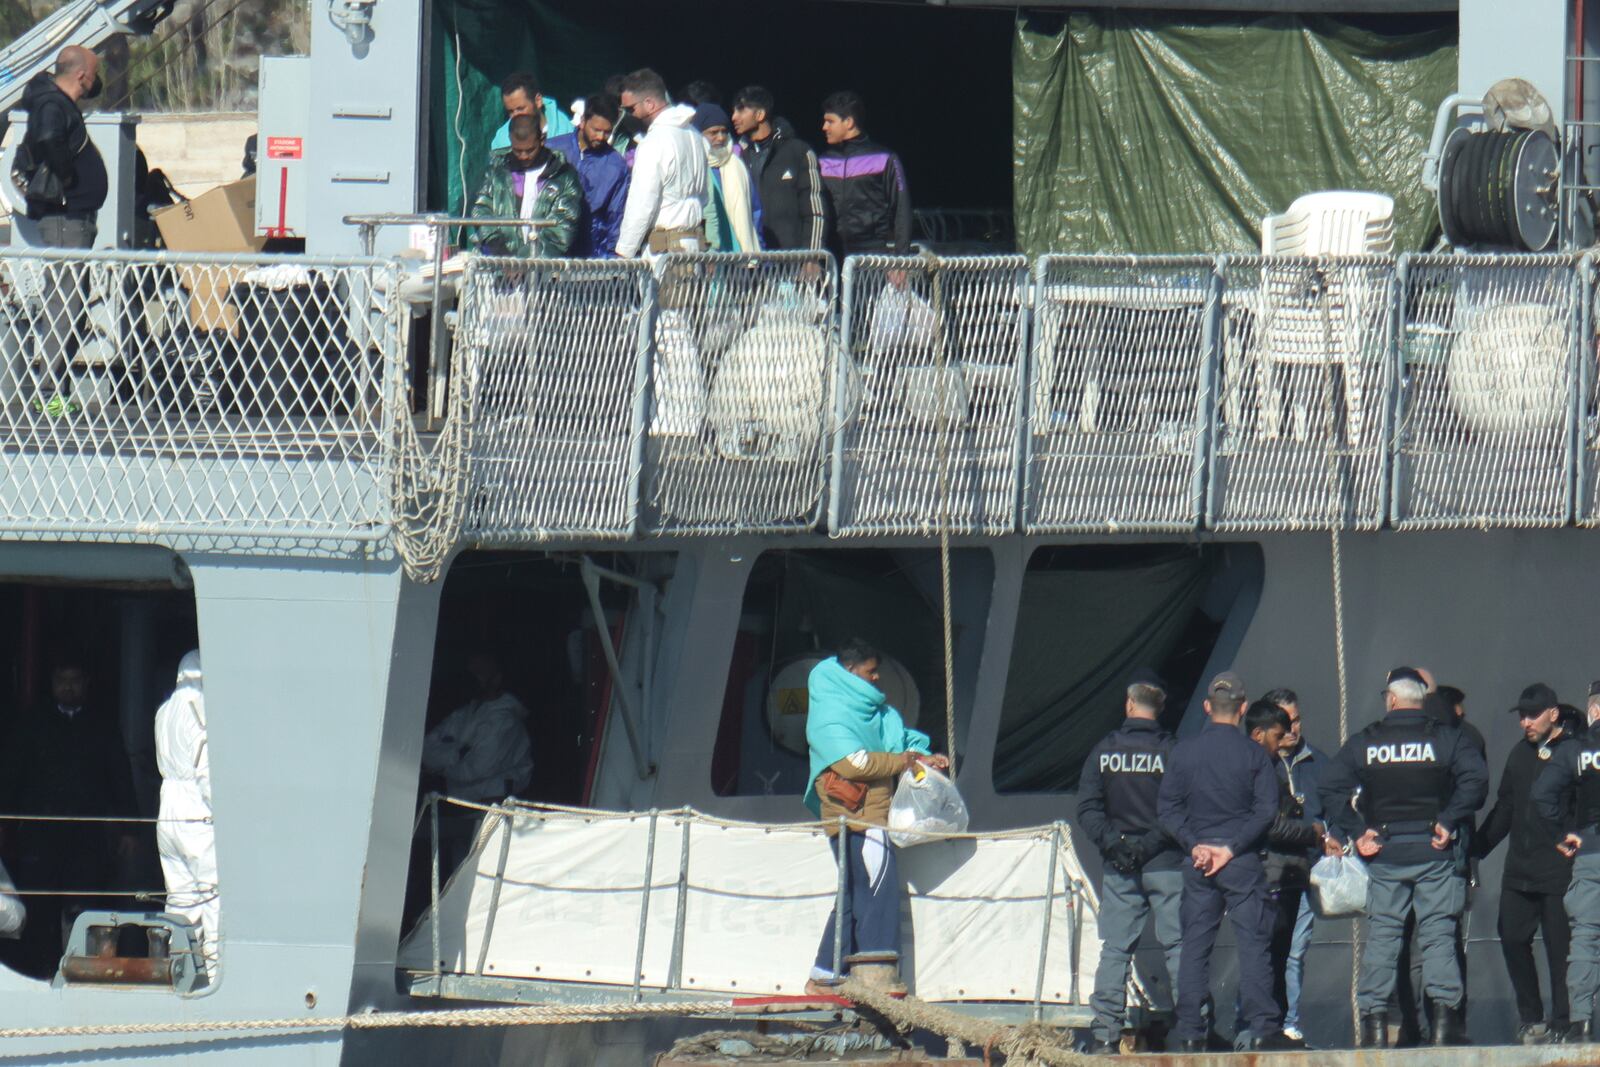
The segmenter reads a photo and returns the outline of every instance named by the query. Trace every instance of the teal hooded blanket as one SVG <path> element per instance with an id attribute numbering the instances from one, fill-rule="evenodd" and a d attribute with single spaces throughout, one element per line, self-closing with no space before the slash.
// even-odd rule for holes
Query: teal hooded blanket
<path id="1" fill-rule="evenodd" d="M 808 676 L 808 713 L 806 732 L 810 756 L 810 772 L 804 803 L 819 818 L 822 806 L 815 785 L 817 777 L 832 764 L 858 751 L 898 753 L 908 751 L 930 754 L 930 737 L 906 726 L 899 712 L 887 703 L 886 695 L 870 683 L 846 670 L 834 656 L 816 665 Z"/>

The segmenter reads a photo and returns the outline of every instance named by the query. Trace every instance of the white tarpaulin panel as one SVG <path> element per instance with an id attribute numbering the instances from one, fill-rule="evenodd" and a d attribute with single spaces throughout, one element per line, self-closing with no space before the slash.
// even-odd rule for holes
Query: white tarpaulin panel
<path id="1" fill-rule="evenodd" d="M 834 899 L 838 869 L 822 832 L 814 827 L 732 824 L 687 812 L 624 815 L 521 808 L 488 814 L 473 854 L 444 888 L 440 904 L 441 967 L 446 973 L 475 974 L 482 954 L 484 976 L 633 985 L 652 821 L 656 824 L 640 974 L 642 986 L 740 994 L 798 993 L 806 980 Z M 1065 831 L 1047 827 L 990 837 L 941 840 L 898 851 L 906 892 L 903 975 L 917 995 L 930 1000 L 1033 1000 L 1045 926 L 1049 926 L 1042 999 L 1050 1003 L 1086 1002 L 1100 950 L 1093 894 Z M 430 972 L 431 925 L 426 915 L 401 947 L 400 967 Z M 672 980 L 681 874 L 685 886 L 680 975 Z M 506 833 L 510 838 L 493 918 L 491 906 Z M 1047 922 L 1045 893 L 1053 855 L 1055 871 Z"/>

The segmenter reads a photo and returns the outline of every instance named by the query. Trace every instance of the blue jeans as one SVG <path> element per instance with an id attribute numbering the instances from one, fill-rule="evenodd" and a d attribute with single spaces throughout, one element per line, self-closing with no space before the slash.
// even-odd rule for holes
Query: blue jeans
<path id="1" fill-rule="evenodd" d="M 1301 900 L 1292 936 L 1290 951 L 1285 969 L 1286 1001 L 1285 1028 L 1299 1028 L 1299 1004 L 1301 995 L 1305 957 L 1311 942 L 1315 915 L 1310 893 L 1306 893 Z"/>
<path id="2" fill-rule="evenodd" d="M 894 846 L 889 842 L 884 829 L 875 827 L 864 831 L 848 830 L 848 858 L 846 864 L 846 889 L 843 898 L 841 970 L 845 970 L 842 959 L 857 953 L 872 952 L 901 952 L 900 902 L 901 889 Z M 831 911 L 823 932 L 811 978 L 822 980 L 834 978 L 836 915 Z M 840 844 L 837 836 L 828 840 L 836 861 Z"/>

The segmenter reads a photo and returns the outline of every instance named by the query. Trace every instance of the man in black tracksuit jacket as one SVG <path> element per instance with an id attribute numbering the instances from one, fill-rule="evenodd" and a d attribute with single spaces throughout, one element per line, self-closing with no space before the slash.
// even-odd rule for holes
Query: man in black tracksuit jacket
<path id="1" fill-rule="evenodd" d="M 1527 687 L 1511 711 L 1518 715 L 1525 737 L 1509 752 L 1495 804 L 1478 832 L 1479 857 L 1487 856 L 1502 840 L 1509 839 L 1501 885 L 1498 924 L 1502 950 L 1520 1018 L 1519 1036 L 1525 1044 L 1564 1036 L 1571 1022 L 1566 976 L 1571 926 L 1562 901 L 1571 879 L 1572 861 L 1556 849 L 1560 829 L 1541 816 L 1531 798 L 1534 783 L 1562 746 L 1572 743 L 1557 726 L 1558 700 L 1553 690 L 1541 683 Z M 1536 931 L 1542 928 L 1551 979 L 1551 1003 L 1548 1018 L 1544 1012 L 1532 944 Z"/>
<path id="2" fill-rule="evenodd" d="M 913 219 L 904 168 L 896 154 L 868 138 L 863 130 L 864 107 L 858 95 L 843 91 L 825 99 L 823 130 L 828 146 L 820 156 L 820 168 L 827 199 L 830 224 L 828 246 L 840 258 L 853 254 L 909 254 Z"/>
<path id="3" fill-rule="evenodd" d="M 820 250 L 824 247 L 825 213 L 822 184 L 817 157 L 786 120 L 776 116 L 772 94 L 760 86 L 748 86 L 736 94 L 731 118 L 736 133 L 740 134 L 741 157 L 755 180 L 761 206 L 761 240 L 765 250 Z"/>

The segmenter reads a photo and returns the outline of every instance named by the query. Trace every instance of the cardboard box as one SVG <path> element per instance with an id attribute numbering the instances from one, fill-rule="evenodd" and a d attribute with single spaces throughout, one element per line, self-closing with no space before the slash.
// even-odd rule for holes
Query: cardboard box
<path id="1" fill-rule="evenodd" d="M 177 252 L 255 253 L 263 248 L 266 239 L 255 234 L 256 182 L 251 178 L 220 186 L 189 201 L 159 210 L 152 216 L 168 249 Z"/>
<path id="2" fill-rule="evenodd" d="M 232 289 L 250 268 L 242 266 L 219 267 L 184 265 L 177 268 L 179 283 L 189 293 L 188 316 L 191 327 L 201 331 L 226 331 L 234 336 L 238 335 L 239 309 L 232 299 Z"/>

